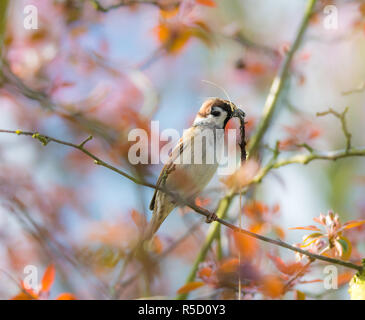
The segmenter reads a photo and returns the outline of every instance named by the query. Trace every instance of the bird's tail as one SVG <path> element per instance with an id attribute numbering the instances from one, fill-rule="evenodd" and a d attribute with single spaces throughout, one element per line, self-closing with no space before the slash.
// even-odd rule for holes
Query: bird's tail
<path id="1" fill-rule="evenodd" d="M 168 204 L 162 207 L 156 206 L 154 209 L 152 217 L 145 231 L 144 240 L 144 241 L 148 241 L 152 239 L 155 233 L 157 232 L 161 225 L 170 213 L 175 207 L 175 205 L 171 203 L 168 203 Z"/>

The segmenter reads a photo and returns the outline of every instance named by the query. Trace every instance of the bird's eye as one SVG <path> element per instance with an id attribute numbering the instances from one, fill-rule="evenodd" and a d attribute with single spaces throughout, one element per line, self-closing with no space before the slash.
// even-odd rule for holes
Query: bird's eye
<path id="1" fill-rule="evenodd" d="M 219 111 L 214 110 L 210 113 L 214 116 L 217 117 L 221 115 L 221 112 Z"/>

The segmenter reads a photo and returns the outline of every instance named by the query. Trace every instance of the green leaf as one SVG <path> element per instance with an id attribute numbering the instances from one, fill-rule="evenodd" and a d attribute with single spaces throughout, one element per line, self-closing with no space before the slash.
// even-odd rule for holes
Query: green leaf
<path id="1" fill-rule="evenodd" d="M 341 245 L 342 249 L 342 253 L 341 258 L 345 260 L 349 259 L 351 255 L 352 249 L 352 245 L 351 243 L 346 237 L 342 236 L 336 241 Z"/>
<path id="2" fill-rule="evenodd" d="M 349 291 L 351 299 L 352 300 L 365 300 L 365 265 L 364 261 L 365 259 L 363 259 L 363 270 L 354 275 L 349 284 Z"/>

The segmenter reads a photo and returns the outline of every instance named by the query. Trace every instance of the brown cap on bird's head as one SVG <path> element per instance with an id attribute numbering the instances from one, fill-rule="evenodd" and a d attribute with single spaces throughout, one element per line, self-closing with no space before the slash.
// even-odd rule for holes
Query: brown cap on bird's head
<path id="1" fill-rule="evenodd" d="M 228 115 L 232 116 L 233 113 L 237 108 L 232 102 L 218 98 L 208 98 L 202 105 L 199 111 L 198 115 L 203 118 L 207 117 L 210 113 L 213 106 L 217 106 L 226 111 Z"/>
<path id="2" fill-rule="evenodd" d="M 246 156 L 245 125 L 245 113 L 233 103 L 231 101 L 218 98 L 208 98 L 202 105 L 197 115 L 197 118 L 207 118 L 209 114 L 211 114 L 213 107 L 219 107 L 227 113 L 227 119 L 225 120 L 223 128 L 225 127 L 230 118 L 236 117 L 240 119 L 240 132 L 241 140 L 239 144 L 241 151 L 241 161 L 246 161 Z"/>
<path id="3" fill-rule="evenodd" d="M 213 106 L 215 106 L 219 107 L 225 111 L 226 111 L 229 117 L 243 117 L 245 116 L 244 112 L 240 109 L 232 102 L 224 99 L 216 98 L 208 98 L 202 105 L 199 111 L 198 116 L 202 117 L 203 118 L 207 117 L 210 113 Z"/>

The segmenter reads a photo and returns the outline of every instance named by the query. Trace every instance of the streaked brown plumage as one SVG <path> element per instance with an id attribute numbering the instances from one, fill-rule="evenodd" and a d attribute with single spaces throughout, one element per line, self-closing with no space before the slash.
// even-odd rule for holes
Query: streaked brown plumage
<path id="1" fill-rule="evenodd" d="M 199 164 L 192 162 L 191 164 L 179 163 L 174 163 L 177 158 L 183 158 L 185 154 L 194 154 L 193 144 L 195 139 L 206 133 L 206 130 L 212 130 L 214 139 L 211 141 L 207 141 L 206 148 L 218 149 L 218 153 L 223 152 L 224 136 L 223 130 L 214 130 L 217 129 L 224 129 L 228 121 L 233 117 L 245 114 L 230 101 L 217 98 L 211 98 L 203 103 L 195 119 L 192 127 L 185 131 L 183 136 L 172 151 L 167 162 L 163 168 L 157 181 L 156 185 L 178 194 L 181 199 L 193 200 L 204 188 L 209 182 L 215 173 L 218 166 L 217 160 L 211 164 L 205 163 L 207 151 L 211 153 L 211 149 L 207 150 L 203 148 L 201 151 L 203 163 Z M 153 210 L 153 215 L 145 234 L 145 240 L 150 239 L 157 231 L 170 212 L 176 207 L 176 204 L 170 196 L 161 191 L 156 190 L 150 204 L 150 210 Z"/>

